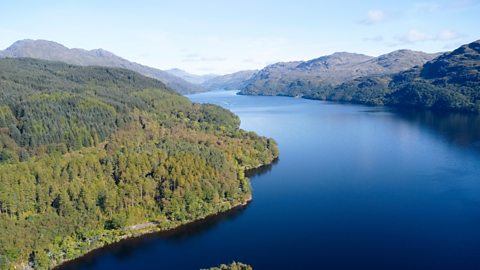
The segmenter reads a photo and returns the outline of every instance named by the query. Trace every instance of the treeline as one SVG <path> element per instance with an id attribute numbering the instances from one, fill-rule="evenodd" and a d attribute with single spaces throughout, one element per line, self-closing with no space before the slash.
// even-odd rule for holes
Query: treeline
<path id="1" fill-rule="evenodd" d="M 2 59 L 0 63 L 0 268 L 7 269 L 22 266 L 30 266 L 36 269 L 50 268 L 66 260 L 75 258 L 92 249 L 133 234 L 129 229 L 131 225 L 148 222 L 157 223 L 159 229 L 167 229 L 208 215 L 227 210 L 250 199 L 251 193 L 249 181 L 244 175 L 245 169 L 269 163 L 279 155 L 274 141 L 239 129 L 239 119 L 230 112 L 214 105 L 193 104 L 187 99 L 169 90 L 160 82 L 126 70 L 96 67 L 81 67 L 30 59 Z"/>

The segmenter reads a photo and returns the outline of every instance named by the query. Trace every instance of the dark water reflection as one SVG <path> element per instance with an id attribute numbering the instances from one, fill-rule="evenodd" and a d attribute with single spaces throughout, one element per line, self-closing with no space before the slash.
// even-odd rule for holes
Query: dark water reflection
<path id="1" fill-rule="evenodd" d="M 480 118 L 478 115 L 462 113 L 454 113 L 438 112 L 415 110 L 393 110 L 396 116 L 420 128 L 428 130 L 434 134 L 443 138 L 448 143 L 459 147 L 472 149 L 480 153 Z"/>
<path id="2" fill-rule="evenodd" d="M 174 242 L 178 242 L 193 236 L 199 236 L 215 229 L 220 224 L 224 222 L 233 222 L 249 205 L 244 206 L 240 206 L 227 212 L 212 216 L 205 219 L 194 222 L 169 231 L 149 234 L 134 238 L 128 239 L 122 241 L 94 251 L 79 259 L 68 263 L 58 268 L 59 269 L 88 269 L 98 267 L 98 258 L 107 253 L 114 259 L 120 262 L 125 258 L 127 258 L 139 252 L 150 249 L 157 241 Z"/>
<path id="3" fill-rule="evenodd" d="M 277 162 L 281 159 L 277 158 L 270 164 L 261 166 L 261 167 L 256 168 L 248 170 L 245 173 L 246 176 L 250 178 L 253 177 L 259 177 L 270 172 L 275 165 L 279 163 Z"/>
<path id="4" fill-rule="evenodd" d="M 66 265 L 64 269 L 198 269 L 236 260 L 251 264 L 257 269 L 447 269 L 480 270 L 480 120 L 479 116 L 460 114 L 441 114 L 422 111 L 398 111 L 392 109 L 330 103 L 292 98 L 236 96 L 233 92 L 218 92 L 190 96 L 193 101 L 215 103 L 230 109 L 241 117 L 242 127 L 276 139 L 280 149 L 280 160 L 272 166 L 252 171 L 253 200 L 246 208 L 166 234 L 156 234 L 122 242 L 94 253 L 71 264 Z"/>

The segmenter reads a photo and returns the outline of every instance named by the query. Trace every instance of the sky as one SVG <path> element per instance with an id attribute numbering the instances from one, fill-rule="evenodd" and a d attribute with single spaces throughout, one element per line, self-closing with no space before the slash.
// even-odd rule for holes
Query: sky
<path id="1" fill-rule="evenodd" d="M 114 0 L 2 0 L 0 7 L 0 51 L 19 39 L 44 39 L 58 42 L 70 48 L 96 49 L 102 48 L 129 60 L 161 69 L 180 68 L 195 74 L 224 74 L 247 69 L 259 69 L 269 64 L 281 61 L 308 60 L 340 51 L 345 51 L 377 56 L 398 49 L 410 49 L 428 52 L 450 51 L 460 45 L 480 39 L 480 0 L 390 1 L 364 0 L 360 1 L 256 0 L 205 0 L 201 1 L 187 0 L 136 0 L 132 1 Z"/>

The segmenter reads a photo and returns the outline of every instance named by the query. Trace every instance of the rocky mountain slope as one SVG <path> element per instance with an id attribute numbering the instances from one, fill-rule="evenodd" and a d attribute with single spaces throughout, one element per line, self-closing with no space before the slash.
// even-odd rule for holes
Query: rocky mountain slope
<path id="1" fill-rule="evenodd" d="M 264 95 L 276 95 L 301 96 L 308 95 L 315 89 L 335 86 L 353 79 L 366 76 L 392 74 L 409 69 L 415 66 L 422 65 L 426 62 L 435 58 L 439 54 L 430 54 L 408 50 L 399 50 L 377 57 L 373 57 L 360 54 L 341 52 L 307 61 L 300 61 L 274 64 L 266 67 L 255 74 L 246 84 L 242 91 L 243 94 Z"/>
<path id="2" fill-rule="evenodd" d="M 253 80 L 241 93 L 245 94 L 301 96 L 305 98 L 334 101 L 357 103 L 371 105 L 386 105 L 402 107 L 412 107 L 448 111 L 480 112 L 480 40 L 462 46 L 451 52 L 445 53 L 421 65 L 415 65 L 434 56 L 410 51 L 398 51 L 363 62 L 355 66 L 370 67 L 369 69 L 349 71 L 353 78 L 340 84 L 334 84 L 334 80 L 340 78 L 340 75 L 325 79 L 330 83 L 314 83 L 310 81 L 305 82 L 300 80 L 293 82 L 286 88 L 279 88 L 284 92 L 276 91 L 276 87 L 253 88 L 252 84 L 259 82 Z M 366 70 L 372 71 L 371 74 L 358 77 L 354 75 Z M 338 70 L 341 63 L 337 61 L 337 67 L 333 68 Z M 411 68 L 404 70 L 407 66 L 416 64 Z M 324 65 L 321 69 L 328 70 L 329 68 Z M 292 69 L 298 69 L 299 63 Z"/>

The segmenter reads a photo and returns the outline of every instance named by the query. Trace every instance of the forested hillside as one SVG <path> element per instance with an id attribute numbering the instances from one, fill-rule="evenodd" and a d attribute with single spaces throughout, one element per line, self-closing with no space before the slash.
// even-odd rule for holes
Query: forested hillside
<path id="1" fill-rule="evenodd" d="M 74 65 L 87 66 L 102 66 L 128 69 L 139 73 L 148 77 L 162 81 L 170 88 L 182 94 L 187 94 L 205 91 L 202 87 L 196 84 L 188 82 L 181 78 L 173 75 L 168 72 L 158 69 L 132 62 L 118 56 L 108 51 L 101 49 L 87 50 L 74 48 L 70 49 L 56 42 L 44 40 L 33 40 L 27 39 L 17 41 L 6 49 L 0 52 L 0 58 L 31 58 L 45 60 L 62 62 Z"/>
<path id="2" fill-rule="evenodd" d="M 462 46 L 452 52 L 443 55 L 427 63 L 420 68 L 412 69 L 407 72 L 400 73 L 393 77 L 389 86 L 391 94 L 386 97 L 388 104 L 400 106 L 423 107 L 442 110 L 471 111 L 480 112 L 480 40 Z"/>
<path id="3" fill-rule="evenodd" d="M 39 269 L 45 269 L 79 256 L 92 249 L 139 232 L 132 225 L 150 222 L 160 229 L 167 229 L 244 203 L 251 198 L 250 184 L 244 173 L 245 169 L 269 163 L 279 154 L 274 141 L 239 129 L 239 118 L 218 106 L 193 104 L 187 99 L 169 90 L 160 82 L 128 70 L 99 67 L 82 67 L 31 59 L 0 59 L 0 268 L 5 269 L 21 266 L 29 266 Z"/>

